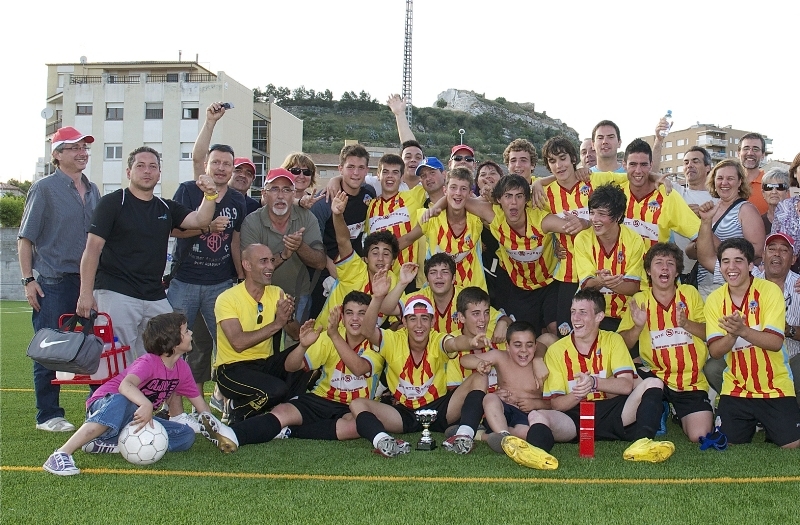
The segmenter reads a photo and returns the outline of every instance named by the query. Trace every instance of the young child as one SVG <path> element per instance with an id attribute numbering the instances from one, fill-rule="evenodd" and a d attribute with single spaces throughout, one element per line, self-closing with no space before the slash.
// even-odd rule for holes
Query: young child
<path id="1" fill-rule="evenodd" d="M 152 428 L 153 413 L 173 395 L 186 396 L 201 415 L 221 426 L 220 422 L 210 414 L 210 409 L 198 389 L 188 365 L 181 357 L 191 350 L 192 333 L 187 326 L 187 320 L 183 314 L 169 313 L 156 316 L 150 320 L 143 334 L 143 344 L 148 353 L 140 357 L 117 376 L 100 386 L 87 401 L 87 420 L 65 444 L 53 453 L 43 465 L 44 470 L 57 475 L 65 476 L 79 474 L 80 470 L 75 465 L 72 454 L 79 448 L 88 453 L 114 453 L 118 451 L 118 437 L 121 430 L 133 421 L 137 432 L 149 424 Z M 168 451 L 183 451 L 189 449 L 194 442 L 195 434 L 192 428 L 181 423 L 156 418 L 166 431 L 169 438 Z"/>

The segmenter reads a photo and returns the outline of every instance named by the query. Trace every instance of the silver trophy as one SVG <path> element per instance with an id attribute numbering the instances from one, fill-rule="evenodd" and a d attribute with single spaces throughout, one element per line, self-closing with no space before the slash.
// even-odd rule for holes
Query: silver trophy
<path id="1" fill-rule="evenodd" d="M 436 442 L 432 437 L 429 427 L 436 419 L 438 414 L 437 410 L 427 409 L 420 409 L 415 412 L 415 416 L 417 420 L 423 427 L 423 431 L 420 439 L 416 446 L 416 450 L 432 450 L 436 448 Z"/>

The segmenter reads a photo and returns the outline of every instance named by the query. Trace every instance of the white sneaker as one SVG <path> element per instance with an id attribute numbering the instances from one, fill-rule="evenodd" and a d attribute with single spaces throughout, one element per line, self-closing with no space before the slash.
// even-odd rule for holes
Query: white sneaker
<path id="1" fill-rule="evenodd" d="M 41 430 L 52 432 L 71 432 L 75 430 L 75 426 L 64 418 L 62 417 L 56 417 L 48 420 L 43 423 L 37 424 L 35 428 Z"/>
<path id="2" fill-rule="evenodd" d="M 238 451 L 238 439 L 233 429 L 222 423 L 209 412 L 205 412 L 200 415 L 199 423 L 202 428 L 201 434 L 214 444 L 223 453 L 227 454 Z"/>
<path id="3" fill-rule="evenodd" d="M 175 422 L 183 424 L 188 426 L 197 434 L 201 433 L 201 428 L 196 415 L 195 416 L 185 413 L 170 417 L 169 420 Z"/>
<path id="4" fill-rule="evenodd" d="M 49 456 L 48 460 L 44 463 L 43 468 L 46 471 L 59 476 L 67 476 L 79 474 L 80 470 L 76 467 L 72 456 L 66 453 L 57 451 Z"/>

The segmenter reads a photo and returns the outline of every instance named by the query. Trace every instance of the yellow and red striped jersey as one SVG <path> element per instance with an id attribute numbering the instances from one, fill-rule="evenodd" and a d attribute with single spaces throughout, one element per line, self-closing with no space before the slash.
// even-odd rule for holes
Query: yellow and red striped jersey
<path id="1" fill-rule="evenodd" d="M 584 230 L 575 236 L 575 263 L 581 285 L 588 279 L 595 276 L 598 270 L 609 270 L 612 275 L 623 275 L 626 280 L 642 282 L 646 282 L 643 264 L 645 249 L 644 241 L 636 232 L 621 224 L 618 240 L 614 247 L 608 252 L 603 248 L 592 228 Z M 606 315 L 615 318 L 620 318 L 626 309 L 628 296 L 616 293 L 606 287 L 599 290 L 606 295 Z"/>
<path id="2" fill-rule="evenodd" d="M 549 399 L 570 393 L 575 383 L 577 374 L 582 373 L 592 375 L 603 379 L 629 374 L 635 378 L 634 365 L 624 341 L 620 335 L 614 332 L 600 330 L 596 339 L 588 355 L 584 356 L 575 348 L 574 334 L 559 340 L 548 348 L 545 358 L 545 363 L 549 372 L 543 390 L 543 399 Z M 608 395 L 603 392 L 594 392 L 587 395 L 587 400 L 592 401 L 607 399 Z"/>
<path id="3" fill-rule="evenodd" d="M 413 410 L 423 407 L 447 393 L 446 364 L 449 358 L 444 349 L 444 342 L 452 336 L 434 331 L 430 332 L 428 345 L 419 363 L 415 363 L 408 344 L 408 333 L 405 328 L 395 331 L 381 329 L 381 341 L 377 350 L 385 361 L 385 366 L 387 385 L 396 401 Z"/>
<path id="4" fill-rule="evenodd" d="M 480 238 L 483 226 L 479 217 L 468 213 L 466 217 L 466 227 L 459 236 L 453 231 L 447 219 L 447 213 L 441 213 L 420 226 L 427 243 L 427 250 L 426 259 L 436 253 L 443 252 L 449 254 L 456 263 L 456 284 L 464 287 L 471 286 L 477 286 L 487 291 L 487 288 L 482 262 Z M 419 210 L 417 216 L 417 223 L 425 210 Z"/>
<path id="5" fill-rule="evenodd" d="M 422 186 L 418 185 L 412 189 L 400 192 L 394 196 L 387 199 L 379 197 L 370 202 L 367 215 L 367 234 L 388 229 L 398 238 L 410 232 L 416 223 L 417 210 L 422 209 L 426 194 Z M 417 244 L 415 243 L 401 250 L 393 266 L 394 274 L 399 275 L 400 266 L 407 262 L 416 262 L 416 254 Z"/>
<path id="6" fill-rule="evenodd" d="M 354 399 L 359 398 L 372 399 L 374 395 L 383 367 L 383 359 L 376 353 L 370 349 L 369 340 L 366 339 L 351 350 L 366 359 L 372 364 L 372 370 L 368 374 L 361 376 L 356 376 L 344 365 L 332 341 L 326 332 L 322 332 L 315 343 L 307 349 L 304 358 L 306 369 L 313 370 L 322 367 L 320 379 L 311 393 L 320 397 L 333 401 L 348 404 Z M 339 333 L 346 341 L 346 329 L 340 326 Z"/>
<path id="7" fill-rule="evenodd" d="M 788 363 L 789 358 L 785 343 L 779 351 L 769 351 L 754 345 L 739 336 L 731 351 L 725 354 L 724 358 L 727 366 L 723 374 L 723 385 L 720 394 L 746 398 L 774 398 L 795 396 L 794 386 Z M 768 332 L 784 336 L 785 318 L 785 301 L 782 290 L 772 282 L 758 278 L 751 278 L 751 283 L 740 307 L 733 303 L 727 283 L 710 294 L 706 300 L 705 311 L 707 341 L 709 345 L 726 334 L 718 325 L 721 317 L 737 312 L 742 316 L 745 325 L 757 331 Z"/>
<path id="8" fill-rule="evenodd" d="M 622 186 L 628 200 L 625 216 L 624 224 L 637 232 L 645 240 L 646 250 L 659 242 L 669 242 L 672 230 L 693 241 L 697 236 L 700 226 L 700 219 L 689 207 L 679 193 L 674 191 L 667 195 L 664 186 L 660 185 L 651 193 L 641 199 L 637 199 L 631 192 L 628 181 Z"/>
<path id="9" fill-rule="evenodd" d="M 709 386 L 703 371 L 703 367 L 708 358 L 708 351 L 704 340 L 694 336 L 678 325 L 678 311 L 682 309 L 689 320 L 700 323 L 705 323 L 703 302 L 697 289 L 689 285 L 680 285 L 673 300 L 667 305 L 663 305 L 654 297 L 651 288 L 638 293 L 630 298 L 647 311 L 648 319 L 639 336 L 639 353 L 645 365 L 673 391 L 691 391 L 698 390 L 707 391 Z M 633 328 L 634 324 L 629 308 L 623 315 L 618 332 Z"/>
<path id="10" fill-rule="evenodd" d="M 535 290 L 549 284 L 553 279 L 553 271 L 556 265 L 556 259 L 551 238 L 542 229 L 542 221 L 549 213 L 538 208 L 526 207 L 526 229 L 521 234 L 515 231 L 508 223 L 501 207 L 496 204 L 493 208 L 495 214 L 494 219 L 489 226 L 494 237 L 498 240 L 499 246 L 497 253 L 501 266 L 505 269 L 514 285 L 521 289 Z"/>

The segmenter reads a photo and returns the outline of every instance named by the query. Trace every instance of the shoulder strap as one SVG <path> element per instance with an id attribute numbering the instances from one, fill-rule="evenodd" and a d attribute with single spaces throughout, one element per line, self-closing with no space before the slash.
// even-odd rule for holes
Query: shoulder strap
<path id="1" fill-rule="evenodd" d="M 729 207 L 726 210 L 718 220 L 714 223 L 712 227 L 712 231 L 715 232 L 717 228 L 722 221 L 732 209 L 733 209 L 742 202 L 746 202 L 746 199 L 742 198 L 739 198 Z"/>

